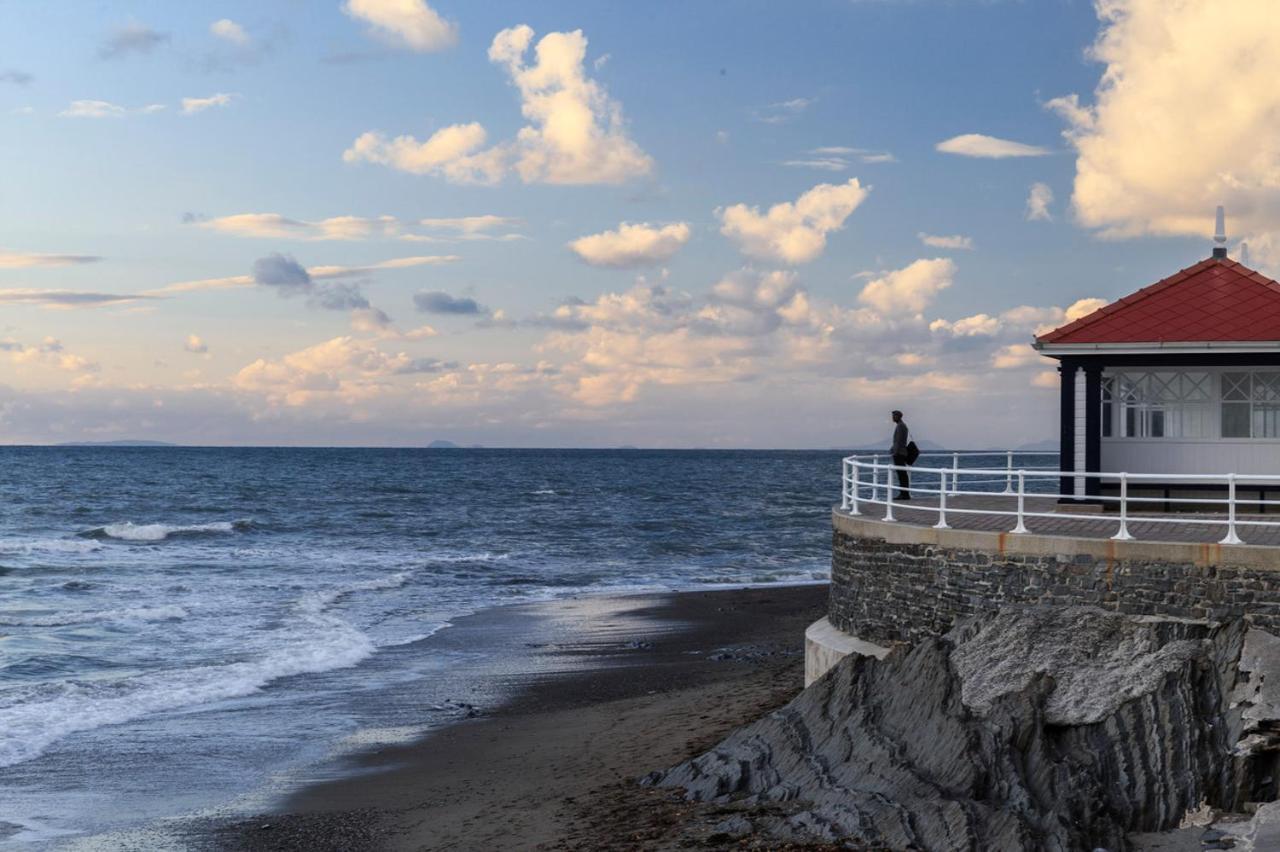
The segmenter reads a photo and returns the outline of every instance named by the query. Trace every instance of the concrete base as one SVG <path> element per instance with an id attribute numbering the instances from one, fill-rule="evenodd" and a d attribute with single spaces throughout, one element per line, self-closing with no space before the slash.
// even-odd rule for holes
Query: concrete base
<path id="1" fill-rule="evenodd" d="M 836 628 L 824 617 L 808 627 L 805 633 L 805 688 L 819 679 L 829 670 L 849 654 L 856 654 L 884 659 L 890 649 L 858 638 Z"/>

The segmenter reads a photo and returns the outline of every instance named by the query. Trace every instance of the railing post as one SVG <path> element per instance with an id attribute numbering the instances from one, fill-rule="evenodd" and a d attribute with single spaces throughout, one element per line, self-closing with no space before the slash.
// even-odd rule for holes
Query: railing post
<path id="1" fill-rule="evenodd" d="M 1120 480 L 1120 503 L 1119 508 L 1120 514 L 1118 533 L 1111 537 L 1115 540 L 1131 540 L 1133 537 L 1129 532 L 1127 528 L 1127 474 L 1123 472 L 1119 474 Z"/>
<path id="2" fill-rule="evenodd" d="M 958 480 L 959 458 L 959 452 L 953 452 L 953 461 L 952 484 L 951 484 L 953 496 L 958 495 Z"/>
<path id="3" fill-rule="evenodd" d="M 885 506 L 886 510 L 883 520 L 887 522 L 893 522 L 896 520 L 893 514 L 893 499 L 894 489 L 892 485 L 893 467 L 891 462 L 886 468 Z"/>
<path id="4" fill-rule="evenodd" d="M 1018 487 L 1017 492 L 1017 522 L 1015 528 L 1010 532 L 1013 534 L 1024 534 L 1028 532 L 1024 522 L 1024 515 L 1025 507 L 1024 503 L 1025 495 L 1025 471 L 1019 470 L 1017 474 Z"/>
<path id="5" fill-rule="evenodd" d="M 1236 485 L 1235 478 L 1236 474 L 1230 472 L 1227 476 L 1228 482 L 1228 528 L 1227 535 L 1221 540 L 1220 544 L 1244 544 L 1236 532 Z"/>
<path id="6" fill-rule="evenodd" d="M 861 514 L 858 507 L 860 470 L 859 461 L 857 456 L 852 456 L 849 461 L 850 466 L 851 480 L 847 501 L 849 513 L 856 516 Z"/>
<path id="7" fill-rule="evenodd" d="M 873 501 L 880 500 L 879 491 L 879 469 L 880 465 L 879 462 L 880 456 L 873 456 L 872 469 L 872 483 L 871 496 Z"/>
<path id="8" fill-rule="evenodd" d="M 949 529 L 946 519 L 947 498 L 948 488 L 946 478 L 946 470 L 939 468 L 939 507 L 938 520 L 934 527 L 936 529 Z"/>
<path id="9" fill-rule="evenodd" d="M 841 510 L 846 512 L 849 508 L 849 460 L 846 458 L 842 458 L 841 489 L 842 500 L 841 505 Z"/>
<path id="10" fill-rule="evenodd" d="M 1005 493 L 1012 493 L 1012 481 L 1013 471 L 1012 467 L 1013 459 L 1013 451 L 1008 451 L 1007 456 L 1006 479 L 1006 486 Z"/>

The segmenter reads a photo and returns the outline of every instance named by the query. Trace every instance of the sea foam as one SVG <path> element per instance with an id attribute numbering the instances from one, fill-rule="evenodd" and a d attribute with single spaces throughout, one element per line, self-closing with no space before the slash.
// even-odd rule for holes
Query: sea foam
<path id="1" fill-rule="evenodd" d="M 0 693 L 0 739 L 0 768 L 36 757 L 55 742 L 71 734 L 134 720 L 154 713 L 250 695 L 281 678 L 354 666 L 377 651 L 372 638 L 327 609 L 339 600 L 354 593 L 395 588 L 407 582 L 411 572 L 402 572 L 303 595 L 293 610 L 299 617 L 274 633 L 267 652 L 255 658 L 223 665 L 202 665 L 178 671 L 157 672 L 121 680 L 84 680 L 25 687 Z"/>
<path id="2" fill-rule="evenodd" d="M 153 542 L 177 536 L 244 531 L 250 528 L 250 521 L 228 521 L 186 525 L 173 525 L 161 523 L 135 524 L 129 521 L 110 524 L 81 533 L 83 537 L 115 539 L 126 541 Z"/>

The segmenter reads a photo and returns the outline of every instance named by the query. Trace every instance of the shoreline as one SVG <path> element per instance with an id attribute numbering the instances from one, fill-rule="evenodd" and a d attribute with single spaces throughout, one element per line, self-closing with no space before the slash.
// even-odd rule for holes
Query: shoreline
<path id="1" fill-rule="evenodd" d="M 826 612 L 825 582 L 573 599 L 499 607 L 459 619 L 446 631 L 456 643 L 508 630 L 521 620 L 536 619 L 547 640 L 526 642 L 531 659 L 513 671 L 496 666 L 475 676 L 499 682 L 506 700 L 405 743 L 371 746 L 340 760 L 344 772 L 299 788 L 271 810 L 252 817 L 193 819 L 183 832 L 190 847 L 203 850 L 553 848 L 626 848 L 626 834 L 644 833 L 656 799 L 670 800 L 669 794 L 640 788 L 631 782 L 714 744 L 732 729 L 793 698 L 803 687 L 803 629 Z M 494 682 L 478 687 L 493 694 Z"/>

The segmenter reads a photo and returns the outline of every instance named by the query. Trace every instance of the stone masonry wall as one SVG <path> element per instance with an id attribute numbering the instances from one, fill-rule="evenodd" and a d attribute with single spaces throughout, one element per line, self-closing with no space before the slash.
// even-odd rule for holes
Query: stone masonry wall
<path id="1" fill-rule="evenodd" d="M 1044 604 L 1068 605 L 1087 604 L 1118 612 L 1216 620 L 1241 616 L 1261 628 L 1280 635 L 1280 570 L 1274 570 L 1129 560 L 1109 560 L 1091 556 L 1028 556 L 939 547 L 931 544 L 897 544 L 834 531 L 829 620 L 841 630 L 873 642 L 913 641 L 948 631 L 956 619 L 973 614 L 992 613 L 1005 606 Z"/>

